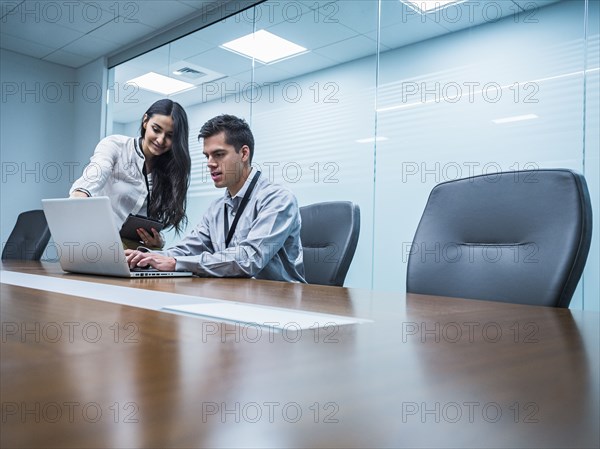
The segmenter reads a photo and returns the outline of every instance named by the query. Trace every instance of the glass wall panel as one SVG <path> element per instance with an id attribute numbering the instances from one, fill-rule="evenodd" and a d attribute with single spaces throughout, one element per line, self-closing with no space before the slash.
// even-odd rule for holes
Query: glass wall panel
<path id="1" fill-rule="evenodd" d="M 252 124 L 257 141 L 257 161 L 275 182 L 285 185 L 297 195 L 300 205 L 339 200 L 353 201 L 359 205 L 361 212 L 361 229 L 358 247 L 348 275 L 347 286 L 371 288 L 372 253 L 373 152 L 376 64 L 377 1 L 364 0 L 315 3 L 302 1 L 302 15 L 292 20 L 276 22 L 258 20 L 256 29 L 264 29 L 306 47 L 309 52 L 269 66 L 258 64 L 255 70 L 256 79 L 262 86 L 258 91 L 253 109 Z M 319 257 L 338 257 L 324 252 Z M 268 9 L 270 3 L 259 5 Z"/>
<path id="2" fill-rule="evenodd" d="M 404 292 L 408 250 L 431 188 L 439 182 L 484 173 L 553 167 L 571 168 L 586 173 L 594 208 L 594 237 L 584 279 L 572 302 L 573 308 L 600 309 L 598 229 L 599 163 L 599 56 L 598 1 L 577 0 L 468 0 L 423 15 L 405 0 L 358 0 L 265 2 L 114 68 L 111 74 L 116 89 L 111 101 L 112 132 L 136 135 L 143 111 L 161 95 L 125 86 L 126 81 L 150 71 L 184 79 L 196 87 L 170 97 L 184 105 L 189 115 L 193 173 L 188 205 L 189 229 L 197 223 L 210 202 L 222 194 L 211 182 L 196 134 L 205 120 L 224 112 L 246 117 L 256 137 L 255 167 L 296 194 L 301 206 L 322 201 L 351 200 L 361 207 L 361 236 L 345 286 Z M 223 43 L 263 30 L 306 48 L 301 54 L 267 63 L 223 49 Z M 168 244 L 178 239 L 169 233 Z M 177 69 L 188 75 L 173 75 Z M 191 69 L 204 75 L 190 74 Z"/>
<path id="3" fill-rule="evenodd" d="M 523 169 L 562 167 L 583 171 L 583 118 L 585 41 L 583 27 L 584 1 L 509 2 L 485 1 L 456 4 L 433 13 L 421 15 L 400 1 L 382 3 L 382 26 L 377 109 L 378 136 L 377 155 L 374 288 L 396 290 L 404 288 L 396 279 L 405 279 L 408 249 L 430 191 L 438 182 L 485 173 Z M 427 36 L 427 40 L 412 43 L 409 36 Z M 581 291 L 573 301 L 575 305 L 581 304 Z"/>
<path id="4" fill-rule="evenodd" d="M 584 272 L 583 287 L 583 309 L 600 311 L 600 221 L 599 217 L 600 211 L 600 75 L 600 2 L 591 0 L 588 4 L 587 31 L 587 42 L 585 80 L 585 133 L 584 156 L 584 169 L 592 202 L 593 214 L 593 233 L 592 244 Z"/>
<path id="5" fill-rule="evenodd" d="M 359 243 L 346 285 L 371 288 L 372 256 L 373 150 L 376 66 L 378 3 L 369 0 L 329 2 L 266 2 L 121 65 L 114 69 L 115 83 L 123 83 L 150 70 L 173 77 L 173 71 L 185 67 L 220 76 L 193 89 L 169 97 L 185 106 L 190 120 L 190 145 L 193 161 L 193 174 L 188 207 L 190 226 L 198 222 L 209 203 L 223 193 L 212 186 L 197 138 L 199 128 L 208 119 L 224 112 L 247 118 L 255 134 L 256 148 L 253 165 L 275 182 L 286 186 L 296 194 L 301 206 L 321 201 L 352 200 L 361 207 L 362 225 Z M 261 29 L 307 49 L 298 55 L 267 63 L 225 50 L 221 45 Z M 113 104 L 113 131 L 135 133 L 145 106 L 161 96 L 143 91 L 143 100 L 134 105 Z M 168 235 L 168 244 L 177 241 L 176 236 Z"/>

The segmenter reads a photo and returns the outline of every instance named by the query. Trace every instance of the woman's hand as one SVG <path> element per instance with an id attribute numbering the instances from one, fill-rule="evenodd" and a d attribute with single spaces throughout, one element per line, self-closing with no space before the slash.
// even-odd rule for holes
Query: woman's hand
<path id="1" fill-rule="evenodd" d="M 155 228 L 151 228 L 152 234 L 148 233 L 145 229 L 141 228 L 137 228 L 137 233 L 144 245 L 145 246 L 151 248 L 162 248 L 165 242 L 161 235 Z"/>

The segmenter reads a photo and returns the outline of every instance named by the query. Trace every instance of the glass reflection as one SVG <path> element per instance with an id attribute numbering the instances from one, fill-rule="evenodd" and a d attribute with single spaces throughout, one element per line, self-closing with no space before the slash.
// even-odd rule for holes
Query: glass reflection
<path id="1" fill-rule="evenodd" d="M 598 192 L 598 109 L 598 2 L 543 0 L 529 2 L 465 1 L 424 15 L 399 0 L 330 1 L 265 2 L 114 68 L 115 95 L 111 104 L 113 132 L 128 133 L 140 114 L 139 104 L 150 104 L 157 95 L 123 88 L 126 81 L 149 70 L 168 75 L 186 69 L 207 74 L 195 81 L 197 87 L 171 96 L 186 107 L 190 118 L 194 173 L 189 198 L 190 224 L 198 222 L 208 204 L 220 194 L 209 181 L 196 134 L 204 120 L 224 112 L 240 115 L 249 120 L 257 141 L 256 164 L 264 173 L 293 190 L 302 205 L 323 201 L 350 199 L 361 206 L 362 226 L 358 247 L 347 278 L 346 286 L 403 292 L 407 251 L 429 192 L 436 183 L 480 173 L 543 167 L 566 167 L 585 172 L 596 204 Z M 267 65 L 223 48 L 224 43 L 263 30 L 307 48 L 306 52 Z M 586 274 L 586 307 L 599 308 L 599 276 Z M 600 255 L 592 247 L 586 273 L 595 273 Z M 582 291 L 573 300 L 573 307 L 582 307 Z"/>

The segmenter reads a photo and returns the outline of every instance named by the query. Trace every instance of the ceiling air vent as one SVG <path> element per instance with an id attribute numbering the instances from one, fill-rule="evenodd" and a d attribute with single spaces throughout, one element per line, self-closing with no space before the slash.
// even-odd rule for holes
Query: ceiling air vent
<path id="1" fill-rule="evenodd" d="M 197 79 L 206 76 L 206 73 L 193 69 L 189 67 L 183 67 L 173 72 L 176 76 L 177 75 L 187 78 L 193 79 Z"/>

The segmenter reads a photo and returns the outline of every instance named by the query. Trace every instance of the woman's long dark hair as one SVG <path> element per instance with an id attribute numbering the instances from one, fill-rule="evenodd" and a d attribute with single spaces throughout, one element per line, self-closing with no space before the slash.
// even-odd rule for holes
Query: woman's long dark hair
<path id="1" fill-rule="evenodd" d="M 187 116 L 185 110 L 177 103 L 169 99 L 155 101 L 146 112 L 142 121 L 140 131 L 143 139 L 145 135 L 144 123 L 155 114 L 172 117 L 173 123 L 172 150 L 154 158 L 152 166 L 152 190 L 148 207 L 148 217 L 162 221 L 168 227 L 173 227 L 178 235 L 187 224 L 186 207 L 186 200 L 189 183 L 191 164 L 188 145 L 189 131 Z"/>

